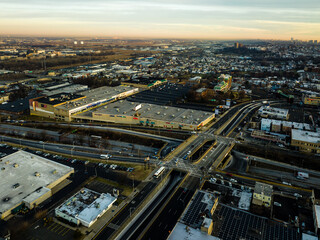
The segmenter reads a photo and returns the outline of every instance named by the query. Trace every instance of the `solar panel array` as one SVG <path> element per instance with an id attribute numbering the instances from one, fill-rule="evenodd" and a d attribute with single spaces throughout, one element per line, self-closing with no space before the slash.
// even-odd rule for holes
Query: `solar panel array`
<path id="1" fill-rule="evenodd" d="M 127 98 L 127 100 L 135 102 L 142 102 L 146 103 L 162 105 L 166 105 L 170 103 L 174 103 L 188 93 L 190 86 L 186 85 L 167 83 L 167 84 L 155 87 L 155 88 L 144 91 L 143 91 L 132 96 Z"/>
<path id="2" fill-rule="evenodd" d="M 186 213 L 182 219 L 183 222 L 187 225 L 196 227 L 200 224 L 202 224 L 199 222 L 200 216 L 200 214 L 204 212 L 208 204 L 201 202 L 203 197 L 206 194 L 202 192 L 198 192 L 189 207 Z"/>
<path id="3" fill-rule="evenodd" d="M 296 240 L 300 239 L 298 234 L 296 230 L 292 228 L 285 227 L 283 224 L 276 222 L 251 214 L 247 212 L 235 209 L 225 206 L 221 205 L 221 209 L 214 213 L 221 217 L 221 225 L 219 230 L 218 237 L 224 240 L 238 240 L 242 238 L 248 240 Z"/>

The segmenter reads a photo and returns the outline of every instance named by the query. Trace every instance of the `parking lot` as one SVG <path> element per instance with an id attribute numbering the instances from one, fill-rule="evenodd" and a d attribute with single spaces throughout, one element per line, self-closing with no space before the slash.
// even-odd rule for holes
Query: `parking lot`
<path id="1" fill-rule="evenodd" d="M 98 181 L 93 181 L 89 183 L 86 187 L 94 191 L 101 193 L 108 193 L 112 194 L 113 192 L 114 187 L 105 183 Z M 124 190 L 116 188 L 118 189 L 120 194 L 123 192 L 123 191 Z"/>
<path id="2" fill-rule="evenodd" d="M 68 240 L 73 239 L 74 234 L 74 230 L 62 225 L 55 222 L 46 223 L 42 221 L 41 221 L 36 224 L 35 224 L 30 228 L 28 232 L 28 236 L 27 240 L 58 240 L 56 239 L 63 240 Z"/>

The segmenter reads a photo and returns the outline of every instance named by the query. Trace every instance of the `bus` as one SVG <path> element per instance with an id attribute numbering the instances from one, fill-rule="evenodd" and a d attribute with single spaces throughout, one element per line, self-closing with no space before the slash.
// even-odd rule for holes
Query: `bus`
<path id="1" fill-rule="evenodd" d="M 161 167 L 155 172 L 154 177 L 155 178 L 159 178 L 160 175 L 165 171 L 165 167 L 161 166 L 163 167 Z"/>

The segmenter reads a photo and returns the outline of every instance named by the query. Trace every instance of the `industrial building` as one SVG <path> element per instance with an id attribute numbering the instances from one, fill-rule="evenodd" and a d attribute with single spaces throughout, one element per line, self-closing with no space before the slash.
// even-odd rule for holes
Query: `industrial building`
<path id="1" fill-rule="evenodd" d="M 0 176 L 1 180 L 0 191 L 0 216 L 2 220 L 12 214 L 17 212 L 24 206 L 31 209 L 40 204 L 47 199 L 52 196 L 52 189 L 62 182 L 74 172 L 73 168 L 54 162 L 34 154 L 20 150 L 12 154 L 6 156 L 0 159 Z"/>
<path id="2" fill-rule="evenodd" d="M 167 83 L 167 81 L 166 79 L 162 79 L 144 78 L 135 78 L 122 82 L 122 84 L 131 86 L 133 87 L 144 88 L 146 89 L 155 87 Z"/>
<path id="3" fill-rule="evenodd" d="M 320 153 L 320 132 L 315 132 L 300 130 L 296 129 L 292 129 L 291 140 L 291 145 L 298 148 L 301 151 L 313 153 Z"/>
<path id="4" fill-rule="evenodd" d="M 218 199 L 212 194 L 206 191 L 198 190 L 194 195 L 191 201 L 186 209 L 183 214 L 181 218 L 172 231 L 168 238 L 169 240 L 192 239 L 218 240 L 219 238 L 212 236 L 213 226 L 213 220 L 212 216 L 215 208 L 218 203 Z"/>
<path id="5" fill-rule="evenodd" d="M 261 106 L 258 111 L 258 114 L 262 117 L 269 118 L 273 118 L 283 120 L 288 120 L 289 118 L 289 111 L 288 109 L 284 109 L 276 108 L 268 106 Z"/>
<path id="6" fill-rule="evenodd" d="M 54 95 L 32 99 L 29 102 L 30 110 L 30 114 L 54 119 L 67 121 L 71 121 L 73 116 L 74 115 L 79 113 L 108 103 L 120 99 L 124 98 L 138 92 L 138 88 L 129 87 L 125 86 L 109 87 L 102 87 L 85 91 L 78 94 L 66 93 L 61 93 Z"/>
<path id="7" fill-rule="evenodd" d="M 60 84 L 54 83 L 46 84 L 46 85 L 42 87 L 42 94 L 47 96 L 59 94 L 64 93 L 72 93 L 74 94 L 78 92 L 88 90 L 88 86 L 87 85 L 75 84 L 68 82 L 64 82 L 62 83 L 58 83 Z"/>
<path id="8" fill-rule="evenodd" d="M 209 123 L 215 117 L 214 113 L 196 110 L 185 109 L 176 107 L 162 106 L 154 104 L 147 104 L 134 102 L 130 102 L 125 100 L 120 100 L 120 101 L 112 103 L 89 112 L 77 115 L 75 118 L 81 120 L 85 119 L 92 121 L 110 122 L 114 123 L 127 124 L 141 125 L 155 127 L 170 128 L 174 129 L 197 130 Z"/>
<path id="9" fill-rule="evenodd" d="M 69 222 L 79 226 L 80 224 L 86 227 L 89 227 L 96 222 L 98 218 L 102 216 L 113 204 L 117 199 L 108 193 L 101 193 L 101 194 L 85 188 L 84 188 L 70 198 L 61 205 L 55 209 L 56 216 L 68 221 Z"/>

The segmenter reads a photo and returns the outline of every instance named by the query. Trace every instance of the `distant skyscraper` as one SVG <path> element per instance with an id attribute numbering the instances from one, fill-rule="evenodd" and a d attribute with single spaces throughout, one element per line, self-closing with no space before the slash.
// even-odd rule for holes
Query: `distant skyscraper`
<path id="1" fill-rule="evenodd" d="M 318 43 L 317 40 L 314 40 L 314 44 L 317 44 Z"/>
<path id="2" fill-rule="evenodd" d="M 295 38 L 291 37 L 291 41 L 294 41 L 294 39 Z"/>
<path id="3" fill-rule="evenodd" d="M 235 48 L 239 48 L 239 43 L 237 41 L 234 45 Z"/>

